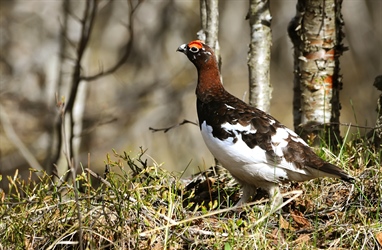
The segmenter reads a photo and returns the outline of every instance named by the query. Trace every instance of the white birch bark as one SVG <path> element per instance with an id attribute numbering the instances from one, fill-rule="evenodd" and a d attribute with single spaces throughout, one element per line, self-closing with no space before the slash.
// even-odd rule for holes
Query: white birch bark
<path id="1" fill-rule="evenodd" d="M 249 104 L 266 112 L 269 112 L 272 89 L 270 82 L 270 59 L 272 39 L 271 32 L 271 20 L 272 18 L 270 13 L 269 2 L 268 0 L 249 0 L 250 4 L 248 16 L 251 29 L 251 41 L 249 45 L 248 59 L 249 81 Z"/>

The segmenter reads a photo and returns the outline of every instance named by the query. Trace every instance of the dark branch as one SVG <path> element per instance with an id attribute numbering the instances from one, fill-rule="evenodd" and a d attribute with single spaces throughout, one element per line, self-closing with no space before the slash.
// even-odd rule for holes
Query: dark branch
<path id="1" fill-rule="evenodd" d="M 364 126 L 356 125 L 349 123 L 332 122 L 324 123 L 314 122 L 310 122 L 304 125 L 299 125 L 302 127 L 307 131 L 309 131 L 311 132 L 321 128 L 325 126 L 336 125 L 350 127 L 365 129 L 377 129 L 382 128 L 382 126 L 370 127 L 372 126 Z"/>
<path id="2" fill-rule="evenodd" d="M 149 127 L 149 130 L 153 132 L 157 132 L 164 131 L 162 132 L 166 133 L 170 130 L 177 127 L 181 126 L 188 123 L 198 126 L 198 124 L 197 123 L 184 119 L 181 123 L 170 126 L 171 127 L 157 129 L 155 128 Z"/>
<path id="3" fill-rule="evenodd" d="M 106 70 L 102 70 L 98 73 L 94 75 L 90 76 L 81 76 L 80 80 L 91 81 L 92 81 L 104 76 L 114 73 L 116 70 L 122 66 L 129 56 L 132 50 L 132 47 L 134 39 L 133 25 L 134 19 L 134 14 L 137 9 L 142 2 L 143 1 L 139 1 L 136 5 L 137 6 L 133 6 L 132 0 L 128 0 L 129 5 L 130 9 L 129 18 L 129 23 L 127 26 L 128 31 L 129 31 L 130 38 L 127 43 L 125 47 L 126 47 L 125 53 L 122 56 L 115 64 L 108 69 Z"/>
<path id="4" fill-rule="evenodd" d="M 70 130 L 69 131 L 69 151 L 66 153 L 69 154 L 69 160 L 74 156 L 73 147 L 73 142 L 74 132 L 73 134 L 74 122 L 73 113 L 74 103 L 76 99 L 80 82 L 81 82 L 81 67 L 82 59 L 88 44 L 90 37 L 91 32 L 94 25 L 96 15 L 98 7 L 98 2 L 95 0 L 86 0 L 86 6 L 84 12 L 83 18 L 81 21 L 82 25 L 81 36 L 78 47 L 77 52 L 77 60 L 75 64 L 72 76 L 72 84 L 66 108 L 64 113 L 69 115 Z M 74 159 L 74 165 L 76 165 L 76 159 Z"/>

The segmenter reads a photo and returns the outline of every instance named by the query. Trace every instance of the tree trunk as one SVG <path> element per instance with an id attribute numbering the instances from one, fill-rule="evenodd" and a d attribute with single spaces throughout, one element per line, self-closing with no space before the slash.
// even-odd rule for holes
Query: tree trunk
<path id="1" fill-rule="evenodd" d="M 219 0 L 200 0 L 200 10 L 201 24 L 202 28 L 197 34 L 199 39 L 203 41 L 215 51 L 215 55 L 217 59 L 219 66 L 219 71 L 221 68 L 221 61 L 220 48 L 218 39 L 219 23 L 219 8 L 218 10 Z"/>
<path id="2" fill-rule="evenodd" d="M 217 0 L 200 0 L 200 13 L 201 23 L 202 29 L 197 33 L 198 39 L 205 41 L 207 45 L 211 47 L 215 51 L 215 55 L 218 63 L 219 71 L 221 71 L 222 59 L 221 61 L 220 48 L 218 39 L 219 23 L 219 7 L 218 9 L 219 1 Z M 215 169 L 216 173 L 221 174 L 222 171 L 224 171 L 222 167 L 215 157 L 214 159 L 215 163 Z M 220 78 L 222 83 L 224 82 L 220 73 Z"/>
<path id="3" fill-rule="evenodd" d="M 339 92 L 342 87 L 341 76 L 339 72 L 339 57 L 345 49 L 341 43 L 344 36 L 342 30 L 343 22 L 341 14 L 341 8 L 342 0 L 298 0 L 296 16 L 291 20 L 288 30 L 289 34 L 294 46 L 294 72 L 295 76 L 294 85 L 294 100 L 293 104 L 294 118 L 294 129 L 299 132 L 304 139 L 308 139 L 313 145 L 319 145 L 320 141 L 319 135 L 323 137 L 328 143 L 334 143 L 333 139 L 340 140 L 339 125 L 340 106 L 339 99 Z"/>
<path id="4" fill-rule="evenodd" d="M 272 18 L 270 13 L 269 2 L 268 0 L 250 0 L 249 12 L 247 18 L 249 21 L 251 29 L 251 41 L 249 45 L 248 59 L 249 79 L 249 104 L 258 108 L 266 112 L 269 112 L 272 89 L 270 82 L 270 53 L 272 41 L 271 32 L 271 20 Z"/>
<path id="5" fill-rule="evenodd" d="M 377 101 L 377 118 L 375 128 L 368 133 L 367 136 L 371 141 L 377 149 L 378 149 L 382 148 L 382 95 L 381 93 Z M 380 91 L 382 91 L 382 75 L 380 75 L 376 77 L 373 85 Z"/>

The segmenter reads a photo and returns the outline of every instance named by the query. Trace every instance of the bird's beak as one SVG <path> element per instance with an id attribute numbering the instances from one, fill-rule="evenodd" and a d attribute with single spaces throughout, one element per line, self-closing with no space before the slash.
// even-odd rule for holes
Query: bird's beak
<path id="1" fill-rule="evenodd" d="M 175 51 L 180 52 L 181 52 L 185 54 L 186 54 L 187 48 L 187 44 L 181 44 L 183 45 L 179 46 L 177 50 Z"/>

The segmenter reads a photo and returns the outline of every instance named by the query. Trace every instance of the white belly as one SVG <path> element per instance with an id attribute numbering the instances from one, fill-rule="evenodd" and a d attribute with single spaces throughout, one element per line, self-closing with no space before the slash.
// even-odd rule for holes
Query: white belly
<path id="1" fill-rule="evenodd" d="M 253 148 L 248 147 L 246 143 L 241 138 L 241 134 L 236 134 L 238 140 L 234 143 L 232 138 L 230 137 L 224 140 L 221 140 L 213 136 L 212 131 L 212 127 L 207 125 L 205 121 L 201 124 L 201 132 L 204 140 L 208 148 L 214 156 L 233 176 L 242 181 L 254 184 L 257 182 L 265 181 L 278 183 L 284 180 L 289 180 L 288 173 L 291 174 L 291 171 L 298 175 L 306 175 L 305 170 L 297 169 L 291 163 L 287 163 L 283 158 L 281 164 L 276 164 L 269 161 L 264 150 L 257 146 Z"/>

